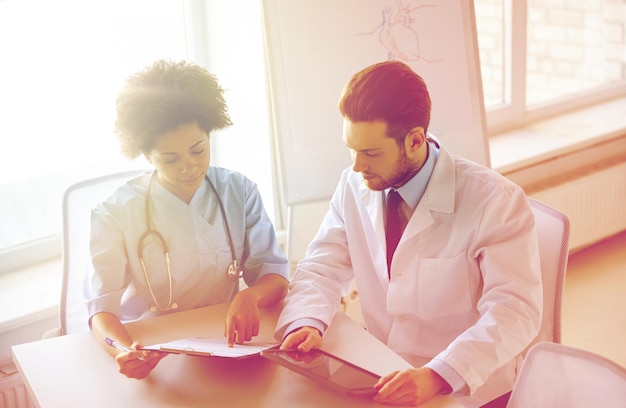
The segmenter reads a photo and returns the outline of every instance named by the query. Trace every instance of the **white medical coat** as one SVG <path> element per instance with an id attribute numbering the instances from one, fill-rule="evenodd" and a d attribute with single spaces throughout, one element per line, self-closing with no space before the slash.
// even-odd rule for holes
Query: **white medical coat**
<path id="1" fill-rule="evenodd" d="M 151 206 L 150 219 L 154 229 L 162 234 L 168 247 L 171 265 L 173 301 L 177 303 L 179 311 L 230 301 L 239 288 L 238 281 L 228 277 L 227 270 L 232 260 L 228 237 L 217 199 L 205 181 L 192 198 L 189 204 L 185 203 L 157 182 L 153 180 L 150 194 Z M 85 280 L 84 293 L 90 317 L 99 312 L 110 312 L 119 316 L 122 321 L 134 320 L 153 313 L 149 310 L 155 303 L 151 295 L 139 261 L 138 250 L 140 236 L 147 230 L 146 217 L 146 193 L 150 175 L 144 175 L 130 181 L 121 187 L 108 199 L 92 211 L 90 251 L 91 263 Z M 265 211 L 256 185 L 240 173 L 217 167 L 210 167 L 208 173 L 224 205 L 238 262 L 244 271 L 244 281 L 251 286 L 262 276 L 268 273 L 276 273 L 288 278 L 288 263 L 277 244 L 274 228 Z M 152 236 L 143 244 L 143 255 L 151 286 L 161 306 L 166 306 L 169 298 L 168 278 L 162 244 Z"/>
<path id="2" fill-rule="evenodd" d="M 329 325 L 341 300 L 354 277 L 367 330 L 416 367 L 432 359 L 440 359 L 456 371 L 466 383 L 471 394 L 486 383 L 494 384 L 491 390 L 486 387 L 484 402 L 511 390 L 518 356 L 537 334 L 541 320 L 542 291 L 537 240 L 533 216 L 526 196 L 520 188 L 496 172 L 452 155 L 442 148 L 424 195 L 411 217 L 394 254 L 389 279 L 386 262 L 383 192 L 368 190 L 360 174 L 348 169 L 343 172 L 322 224 L 305 257 L 299 264 L 277 326 L 277 337 L 282 337 L 287 326 L 301 319 L 313 318 Z"/>

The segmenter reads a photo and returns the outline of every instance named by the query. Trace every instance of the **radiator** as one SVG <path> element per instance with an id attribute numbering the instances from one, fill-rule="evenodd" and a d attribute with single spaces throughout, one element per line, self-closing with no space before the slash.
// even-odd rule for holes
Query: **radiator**
<path id="1" fill-rule="evenodd" d="M 558 180 L 554 186 L 535 186 L 534 191 L 527 191 L 528 195 L 561 211 L 567 215 L 570 221 L 570 251 L 574 252 L 620 232 L 626 230 L 626 162 L 618 160 L 617 164 L 596 168 L 592 168 L 570 175 L 564 180 Z"/>
<path id="2" fill-rule="evenodd" d="M 35 407 L 24 384 L 20 376 L 12 362 L 1 364 L 0 369 L 0 408 L 33 408 Z"/>

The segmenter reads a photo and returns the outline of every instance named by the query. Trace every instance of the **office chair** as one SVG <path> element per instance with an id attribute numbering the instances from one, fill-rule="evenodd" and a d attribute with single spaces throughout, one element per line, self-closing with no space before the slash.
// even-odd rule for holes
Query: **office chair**
<path id="1" fill-rule="evenodd" d="M 521 368 L 506 408 L 543 408 L 566 407 L 570 408 L 607 407 L 626 407 L 626 369 L 612 361 L 591 352 L 560 344 L 548 342 L 540 342 L 533 346 L 528 352 Z"/>
<path id="2" fill-rule="evenodd" d="M 538 334 L 524 351 L 522 355 L 527 355 L 530 349 L 536 344 L 543 342 L 561 343 L 561 306 L 568 260 L 569 226 L 569 220 L 565 214 L 543 203 L 529 198 L 529 204 L 534 215 L 539 247 L 540 264 L 543 290 L 543 311 L 541 325 Z M 508 397 L 507 393 L 491 406 L 504 406 L 506 400 L 501 398 Z"/>
<path id="3" fill-rule="evenodd" d="M 141 170 L 130 170 L 81 181 L 69 187 L 63 196 L 62 209 L 63 228 L 62 233 L 62 244 L 63 278 L 59 311 L 60 327 L 46 332 L 43 337 L 46 338 L 89 330 L 88 321 L 88 314 L 82 296 L 83 279 L 89 259 L 90 223 L 91 211 L 99 202 L 103 201 L 125 182 L 145 172 Z"/>
<path id="4" fill-rule="evenodd" d="M 568 261 L 569 221 L 565 214 L 545 204 L 535 200 L 528 199 L 535 218 L 536 228 L 538 237 L 540 261 L 543 289 L 543 315 L 540 330 L 538 335 L 527 348 L 526 353 L 534 344 L 545 341 L 559 343 L 561 339 L 561 312 L 562 298 Z"/>

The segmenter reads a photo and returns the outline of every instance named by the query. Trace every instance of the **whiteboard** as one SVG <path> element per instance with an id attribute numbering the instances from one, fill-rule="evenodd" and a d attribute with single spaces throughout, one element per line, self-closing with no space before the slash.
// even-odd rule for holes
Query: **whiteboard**
<path id="1" fill-rule="evenodd" d="M 342 120 L 337 107 L 340 91 L 354 73 L 374 63 L 390 59 L 398 59 L 410 65 L 427 82 L 433 105 L 429 131 L 451 152 L 488 166 L 489 159 L 476 35 L 472 0 L 263 0 L 264 24 L 273 129 L 278 152 L 282 187 L 285 203 L 290 205 L 331 198 L 342 169 L 351 164 L 349 153 L 342 141 Z"/>

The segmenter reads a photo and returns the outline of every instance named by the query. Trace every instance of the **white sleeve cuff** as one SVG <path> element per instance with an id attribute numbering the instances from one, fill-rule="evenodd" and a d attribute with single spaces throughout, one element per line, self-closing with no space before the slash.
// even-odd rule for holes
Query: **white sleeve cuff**
<path id="1" fill-rule="evenodd" d="M 437 359 L 433 359 L 428 363 L 423 366 L 427 367 L 435 371 L 439 375 L 447 382 L 451 389 L 443 393 L 451 393 L 457 395 L 464 395 L 467 393 L 468 389 L 467 385 L 461 376 L 449 365 L 443 361 Z"/>
<path id="2" fill-rule="evenodd" d="M 296 330 L 302 327 L 307 326 L 313 327 L 319 330 L 322 337 L 326 330 L 326 325 L 321 321 L 317 319 L 311 318 L 303 318 L 295 321 L 289 324 L 286 328 L 283 335 L 283 341 L 286 336 L 295 330 Z"/>

